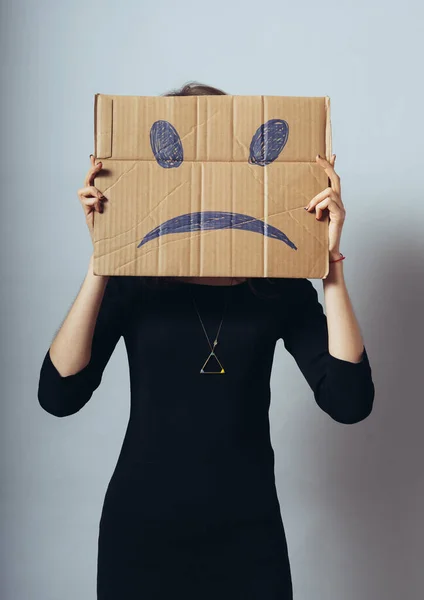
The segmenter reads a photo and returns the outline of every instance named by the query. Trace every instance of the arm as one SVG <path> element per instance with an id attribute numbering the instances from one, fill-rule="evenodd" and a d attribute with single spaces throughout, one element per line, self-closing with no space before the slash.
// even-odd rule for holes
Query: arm
<path id="1" fill-rule="evenodd" d="M 342 261 L 330 264 L 330 272 L 324 283 L 324 292 L 328 321 L 318 300 L 316 291 L 308 280 L 286 280 L 290 309 L 285 311 L 283 322 L 282 335 L 286 348 L 292 354 L 313 391 L 318 405 L 335 420 L 342 423 L 356 423 L 366 418 L 371 413 L 375 393 L 371 370 L 367 354 L 344 281 Z M 340 257 L 340 240 L 346 212 L 341 196 L 341 187 L 340 178 L 334 168 L 336 157 L 333 153 L 329 161 L 317 155 L 316 160 L 328 176 L 330 185 L 311 200 L 305 208 L 311 215 L 315 212 L 315 218 L 320 220 L 326 210 L 329 215 L 329 247 L 330 259 L 334 260 Z"/>
<path id="2" fill-rule="evenodd" d="M 371 412 L 375 393 L 370 364 L 367 355 L 342 277 L 340 263 L 334 263 L 331 267 L 328 283 L 324 279 L 326 305 L 329 311 L 328 321 L 315 289 L 308 279 L 284 279 L 283 287 L 285 295 L 284 314 L 280 316 L 281 327 L 280 332 L 286 348 L 294 358 L 314 394 L 315 399 L 320 408 L 336 421 L 341 423 L 352 424 L 365 419 Z"/>
<path id="3" fill-rule="evenodd" d="M 359 363 L 362 359 L 364 345 L 358 322 L 354 313 L 344 278 L 343 261 L 330 263 L 330 270 L 327 278 L 323 280 L 324 292 L 324 299 L 328 325 L 329 350 L 331 355 L 337 358 L 354 363 Z M 331 257 L 333 260 L 339 258 L 340 254 Z"/>
<path id="4" fill-rule="evenodd" d="M 124 307 L 124 300 L 119 277 L 97 276 L 93 274 L 93 263 L 91 258 L 88 271 L 78 295 L 61 327 L 46 354 L 40 372 L 38 391 L 38 400 L 43 409 L 55 416 L 62 417 L 76 413 L 88 402 L 94 391 L 100 384 L 104 369 L 123 331 L 128 312 Z"/>

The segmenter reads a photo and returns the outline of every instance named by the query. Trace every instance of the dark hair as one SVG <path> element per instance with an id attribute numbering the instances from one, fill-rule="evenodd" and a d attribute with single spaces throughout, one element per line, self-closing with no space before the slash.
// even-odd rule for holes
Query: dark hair
<path id="1" fill-rule="evenodd" d="M 226 92 L 222 91 L 221 89 L 197 82 L 193 81 L 187 83 L 180 88 L 162 94 L 162 96 L 195 96 L 218 95 L 226 95 Z M 178 277 L 162 276 L 158 277 L 150 276 L 152 277 L 147 276 L 142 279 L 149 287 L 160 288 L 167 288 L 174 287 L 177 282 L 178 285 Z M 247 278 L 249 287 L 254 294 L 269 298 L 269 294 L 264 295 L 257 289 L 257 282 L 264 278 Z M 266 278 L 267 282 L 274 283 L 270 278 Z M 279 295 L 277 294 L 271 296 L 273 297 Z"/>
<path id="2" fill-rule="evenodd" d="M 171 91 L 161 95 L 166 96 L 193 96 L 216 95 L 228 95 L 223 91 L 215 87 L 210 86 L 196 82 L 189 82 L 184 85 L 180 88 Z"/>

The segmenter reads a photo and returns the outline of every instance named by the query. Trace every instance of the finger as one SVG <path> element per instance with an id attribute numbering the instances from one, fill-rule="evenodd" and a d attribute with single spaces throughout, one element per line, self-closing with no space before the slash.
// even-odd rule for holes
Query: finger
<path id="1" fill-rule="evenodd" d="M 79 197 L 90 198 L 90 197 L 101 198 L 101 199 L 105 198 L 100 190 L 94 186 L 88 186 L 83 188 L 82 188 L 77 192 Z"/>
<path id="2" fill-rule="evenodd" d="M 336 172 L 334 168 L 333 164 L 322 158 L 318 156 L 317 160 L 321 165 L 324 169 L 331 182 L 331 186 L 335 192 L 340 195 L 341 191 L 341 185 L 339 176 Z"/>
<path id="3" fill-rule="evenodd" d="M 332 198 L 339 206 L 343 206 L 340 198 L 333 189 L 330 187 L 324 190 L 318 194 L 313 198 L 311 200 L 305 209 L 309 211 L 317 205 L 318 203 L 326 198 Z"/>
<path id="4" fill-rule="evenodd" d="M 319 220 L 321 219 L 323 211 L 324 210 L 327 208 L 330 202 L 330 198 L 326 198 L 326 199 L 316 205 L 316 219 Z"/>
<path id="5" fill-rule="evenodd" d="M 102 200 L 97 198 L 84 198 L 81 202 L 83 208 L 86 215 L 90 214 L 90 213 L 96 211 L 94 212 L 102 213 L 104 209 L 104 206 Z"/>
<path id="6" fill-rule="evenodd" d="M 95 166 L 95 158 L 93 154 L 89 154 L 91 155 L 89 156 L 91 165 L 89 170 L 86 175 L 85 180 L 85 184 L 86 186 L 90 185 L 90 175 Z"/>
<path id="7" fill-rule="evenodd" d="M 81 202 L 88 215 L 90 211 L 87 212 L 86 207 L 91 207 L 98 212 L 103 212 L 103 203 L 106 199 L 100 190 L 99 190 L 93 186 L 89 186 L 78 190 L 78 195 Z"/>
<path id="8" fill-rule="evenodd" d="M 102 168 L 102 163 L 100 162 L 96 164 L 93 163 L 94 159 L 93 155 L 91 155 L 92 159 L 92 163 L 93 165 L 91 169 L 87 172 L 84 183 L 85 186 L 92 186 L 94 182 L 94 180 L 98 173 Z"/>
<path id="9" fill-rule="evenodd" d="M 335 171 L 334 166 L 328 161 L 319 155 L 316 156 L 316 161 L 324 170 L 331 181 L 331 185 L 335 192 L 340 195 L 341 191 L 340 177 L 338 175 Z"/>
<path id="10" fill-rule="evenodd" d="M 306 208 L 307 210 L 318 203 L 319 202 L 329 196 L 332 192 L 333 191 L 331 187 L 329 187 L 319 193 L 311 199 Z"/>
<path id="11" fill-rule="evenodd" d="M 101 170 L 102 166 L 102 164 L 100 160 L 96 165 L 94 155 L 90 155 L 91 167 L 87 173 L 86 177 L 85 178 L 85 186 L 92 185 L 93 181 L 97 173 Z"/>
<path id="12" fill-rule="evenodd" d="M 316 219 L 320 220 L 325 209 L 329 209 L 330 216 L 332 221 L 338 221 L 344 219 L 344 209 L 339 206 L 333 199 L 329 197 L 324 200 L 318 204 L 317 203 L 316 210 Z"/>

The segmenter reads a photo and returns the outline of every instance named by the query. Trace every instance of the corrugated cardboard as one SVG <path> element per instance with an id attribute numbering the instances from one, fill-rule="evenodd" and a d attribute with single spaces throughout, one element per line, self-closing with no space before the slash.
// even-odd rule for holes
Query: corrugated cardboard
<path id="1" fill-rule="evenodd" d="M 95 155 L 104 165 L 94 184 L 106 195 L 103 214 L 95 213 L 94 230 L 94 273 L 102 275 L 281 277 L 325 278 L 328 272 L 328 218 L 317 221 L 314 214 L 303 210 L 309 200 L 328 186 L 328 177 L 315 160 L 317 154 L 329 158 L 331 154 L 330 102 L 328 97 L 232 96 L 155 97 L 110 96 L 98 94 L 95 98 Z"/>

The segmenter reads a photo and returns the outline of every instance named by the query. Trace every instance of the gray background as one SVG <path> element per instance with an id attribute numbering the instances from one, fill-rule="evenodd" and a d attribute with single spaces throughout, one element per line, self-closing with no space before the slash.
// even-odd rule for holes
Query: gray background
<path id="1" fill-rule="evenodd" d="M 319 409 L 293 360 L 278 342 L 272 379 L 272 429 L 279 496 L 288 539 L 296 600 L 418 600 L 424 591 L 423 508 L 424 237 L 422 84 L 423 15 L 420 1 L 263 2 L 219 0 L 212 2 L 141 2 L 10 0 L 1 3 L 2 158 L 1 189 L 2 330 L 1 415 L 1 582 L 4 600 L 94 600 L 97 530 L 104 494 L 120 449 L 129 414 L 129 377 L 124 344 L 121 339 L 106 369 L 101 387 L 82 411 L 64 420 L 46 414 L 37 403 L 38 374 L 44 354 L 78 291 L 88 265 L 91 243 L 75 190 L 81 187 L 93 146 L 93 93 L 155 95 L 194 78 L 236 94 L 331 95 L 334 144 L 347 212 L 342 244 L 348 286 L 370 355 L 377 390 L 374 411 L 367 420 L 355 425 L 337 424 Z"/>

